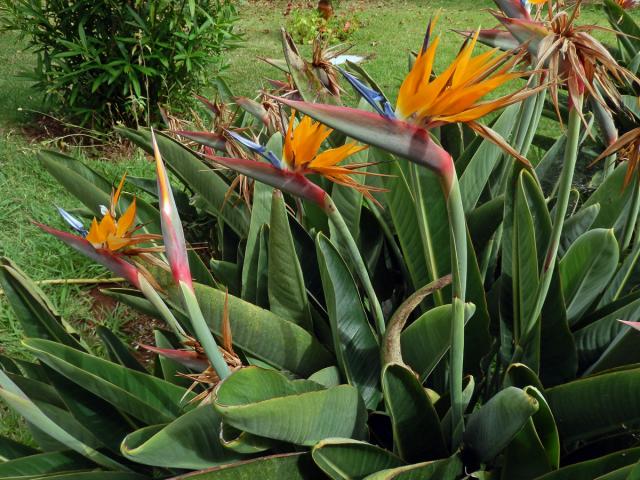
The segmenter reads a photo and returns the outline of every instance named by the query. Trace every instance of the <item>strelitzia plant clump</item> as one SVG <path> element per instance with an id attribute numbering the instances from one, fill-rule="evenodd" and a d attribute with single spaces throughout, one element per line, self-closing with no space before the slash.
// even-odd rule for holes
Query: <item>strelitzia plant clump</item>
<path id="1" fill-rule="evenodd" d="M 234 98 L 228 85 L 220 88 L 229 105 L 205 101 L 217 115 L 209 131 L 119 131 L 149 153 L 155 166 L 152 178 L 122 180 L 118 188 L 79 161 L 44 151 L 41 163 L 97 217 L 87 230 L 84 220 L 62 212 L 74 233 L 42 227 L 126 279 L 132 288 L 106 289 L 106 293 L 135 309 L 164 321 L 173 331 L 156 330 L 156 344 L 143 347 L 159 355 L 153 368 L 143 366 L 111 332 L 98 330 L 109 359 L 96 357 L 22 272 L 6 258 L 0 262 L 0 281 L 28 337 L 24 344 L 38 364 L 1 358 L 0 397 L 28 419 L 40 452 L 0 439 L 0 476 L 51 475 L 65 469 L 74 478 L 317 479 L 487 478 L 544 480 L 634 478 L 640 458 L 640 374 L 637 344 L 640 306 L 635 275 L 640 257 L 640 183 L 628 180 L 637 162 L 634 127 L 607 101 L 630 75 L 597 48 L 597 55 L 566 57 L 554 46 L 538 54 L 510 32 L 470 31 L 453 61 L 441 71 L 435 70 L 438 42 L 434 20 L 392 104 L 362 66 L 346 62 L 328 73 L 315 70 L 283 32 L 284 61 L 269 60 L 288 76 L 275 82 L 284 96 L 261 93 L 255 99 Z M 592 116 L 605 118 L 621 134 L 600 150 L 605 157 L 618 150 L 618 160 L 592 194 L 580 196 L 571 183 L 577 157 L 597 158 L 586 138 L 594 132 Z M 589 30 L 572 21 L 559 33 L 542 20 L 549 3 L 498 2 L 506 18 L 540 24 L 570 52 Z M 566 129 L 549 145 L 535 134 L 547 95 L 556 92 L 559 112 L 569 111 Z M 509 49 L 477 52 L 477 42 L 491 36 Z M 206 227 L 206 238 L 197 238 L 182 224 L 191 217 Z M 360 100 L 358 108 L 343 107 L 349 85 Z M 135 199 L 124 192 L 128 185 L 144 186 L 146 194 Z M 546 151 L 541 159 L 527 158 L 531 145 Z M 188 245 L 205 242 L 210 259 Z M 592 97 L 591 112 L 580 108 L 585 96 Z M 552 3 L 553 19 L 568 18 Z M 190 140 L 187 148 L 173 138 Z"/>

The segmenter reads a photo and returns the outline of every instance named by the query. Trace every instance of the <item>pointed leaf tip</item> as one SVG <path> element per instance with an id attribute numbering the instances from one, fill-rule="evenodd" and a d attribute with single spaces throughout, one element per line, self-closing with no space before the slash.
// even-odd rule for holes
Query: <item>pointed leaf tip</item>
<path id="1" fill-rule="evenodd" d="M 188 261 L 185 238 L 182 226 L 171 188 L 167 172 L 162 159 L 153 129 L 151 129 L 151 137 L 156 167 L 159 200 L 162 232 L 166 252 L 174 279 L 178 285 L 182 281 L 193 291 L 192 279 Z"/>

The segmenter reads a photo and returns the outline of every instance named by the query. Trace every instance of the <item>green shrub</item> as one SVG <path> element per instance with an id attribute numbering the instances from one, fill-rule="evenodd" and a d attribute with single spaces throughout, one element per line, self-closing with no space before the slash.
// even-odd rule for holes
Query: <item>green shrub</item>
<path id="1" fill-rule="evenodd" d="M 287 29 L 295 42 L 309 44 L 318 36 L 331 43 L 347 41 L 359 28 L 361 24 L 357 19 L 338 14 L 333 16 L 327 20 L 315 9 L 293 9 L 287 25 Z"/>
<path id="2" fill-rule="evenodd" d="M 45 94 L 45 103 L 70 120 L 94 128 L 101 128 L 117 122 L 133 125 L 151 122 L 158 115 L 157 103 L 169 103 L 175 108 L 186 105 L 193 92 L 201 90 L 211 73 L 220 71 L 224 66 L 223 52 L 233 46 L 238 37 L 233 31 L 236 18 L 236 8 L 226 0 L 193 0 L 177 2 L 162 0 L 136 0 L 124 2 L 117 0 L 80 1 L 64 0 L 0 0 L 0 28 L 18 32 L 28 39 L 28 47 L 38 55 L 37 68 L 30 74 L 36 82 L 34 87 Z"/>

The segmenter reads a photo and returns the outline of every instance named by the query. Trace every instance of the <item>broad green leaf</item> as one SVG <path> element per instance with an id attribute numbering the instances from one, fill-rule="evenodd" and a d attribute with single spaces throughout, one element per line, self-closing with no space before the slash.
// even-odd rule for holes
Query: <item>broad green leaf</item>
<path id="1" fill-rule="evenodd" d="M 242 270 L 242 298 L 248 301 L 255 300 L 256 296 L 255 290 L 258 264 L 259 248 L 259 236 L 262 226 L 269 223 L 272 199 L 274 188 L 262 182 L 254 182 L 253 201 Z M 282 149 L 282 137 L 279 133 L 272 136 L 267 144 L 267 148 L 279 156 Z"/>
<path id="2" fill-rule="evenodd" d="M 520 361 L 527 364 L 537 372 L 540 368 L 541 361 L 558 351 L 566 354 L 567 339 L 570 335 L 565 321 L 565 329 L 561 329 L 562 323 L 561 311 L 551 319 L 544 316 L 534 318 L 535 302 L 535 293 L 538 288 L 538 275 L 545 270 L 546 254 L 544 246 L 548 245 L 551 232 L 551 221 L 545 199 L 538 183 L 529 172 L 522 170 L 519 174 L 514 193 L 512 231 L 513 232 L 517 223 L 520 233 L 520 244 L 513 242 L 512 257 L 512 273 L 514 277 L 514 287 L 520 296 L 514 310 L 515 341 L 524 352 Z M 545 304 L 557 300 L 554 296 L 556 292 L 547 295 Z M 524 345 L 521 341 L 521 337 L 527 329 L 530 333 Z M 528 253 L 526 244 L 534 241 L 535 247 Z M 547 335 L 544 347 L 540 339 L 543 330 Z M 553 330 L 546 324 L 553 319 Z"/>
<path id="3" fill-rule="evenodd" d="M 90 392 L 49 367 L 43 366 L 47 373 L 47 381 L 55 388 L 64 408 L 75 422 L 67 421 L 67 430 L 70 431 L 73 423 L 78 423 L 85 430 L 98 433 L 97 438 L 101 444 L 107 447 L 114 453 L 120 455 L 120 441 L 133 429 L 130 418 L 124 415 L 108 402 Z M 30 398 L 35 401 L 35 397 Z"/>
<path id="4" fill-rule="evenodd" d="M 84 457 L 73 451 L 61 451 L 59 452 L 50 452 L 31 455 L 16 459 L 11 460 L 0 464 L 0 478 L 23 477 L 34 477 L 72 470 L 88 469 L 96 465 Z"/>
<path id="5" fill-rule="evenodd" d="M 461 176 L 459 181 L 461 194 L 465 212 L 469 212 L 476 206 L 481 194 L 485 187 L 494 168 L 504 152 L 500 147 L 486 139 L 483 139 Z M 520 104 L 515 104 L 506 108 L 502 113 L 493 126 L 493 130 L 500 134 L 504 139 L 508 139 L 514 127 L 520 108 Z"/>
<path id="6" fill-rule="evenodd" d="M 533 386 L 540 390 L 543 390 L 543 386 L 535 372 L 528 367 L 527 365 L 519 363 L 515 363 L 508 366 L 504 379 L 503 384 L 505 387 L 512 386 L 523 389 L 528 386 Z"/>
<path id="7" fill-rule="evenodd" d="M 633 16 L 613 0 L 605 0 L 603 6 L 606 13 L 613 28 L 622 33 L 617 36 L 618 41 L 623 47 L 627 57 L 632 59 L 640 50 L 640 27 L 634 20 Z"/>
<path id="8" fill-rule="evenodd" d="M 322 440 L 312 449 L 312 457 L 316 464 L 330 477 L 334 480 L 357 480 L 382 470 L 401 466 L 405 464 L 400 458 L 386 450 L 362 441 L 335 438 Z"/>
<path id="9" fill-rule="evenodd" d="M 585 440 L 626 430 L 626 425 L 636 425 L 640 419 L 640 368 L 604 373 L 580 379 L 545 390 L 545 396 L 556 420 L 560 436 L 564 442 L 570 442 L 578 440 Z"/>
<path id="10" fill-rule="evenodd" d="M 69 326 L 59 314 L 41 289 L 14 264 L 8 258 L 0 257 L 0 284 L 4 291 L 4 296 L 13 310 L 26 336 L 30 337 L 48 339 L 79 349 L 84 350 L 74 335 L 75 331 Z"/>
<path id="11" fill-rule="evenodd" d="M 236 463 L 188 473 L 174 478 L 173 480 L 274 480 L 315 480 L 321 478 L 322 474 L 314 464 L 309 453 L 285 453 Z"/>
<path id="12" fill-rule="evenodd" d="M 237 263 L 220 260 L 212 258 L 210 261 L 210 268 L 212 274 L 216 280 L 227 288 L 231 294 L 238 296 L 242 295 L 241 280 L 241 272 Z"/>
<path id="13" fill-rule="evenodd" d="M 91 402 L 81 405 L 83 415 L 76 416 L 76 403 L 85 402 L 86 398 L 74 398 L 74 391 L 68 391 L 57 382 L 56 372 L 44 366 L 47 371 L 47 383 L 11 374 L 7 374 L 8 381 L 13 382 L 9 386 L 14 386 L 39 410 L 62 430 L 66 432 L 81 443 L 97 450 L 109 447 L 109 443 L 113 436 L 120 434 L 118 441 L 125 435 L 127 425 L 122 419 L 118 419 L 118 413 L 113 417 L 111 405 L 106 404 L 107 408 L 101 412 L 106 425 L 100 425 L 95 429 L 96 422 L 84 421 L 92 415 L 91 409 L 97 406 Z M 65 450 L 68 446 L 50 435 L 37 424 L 27 421 L 27 425 L 32 434 L 35 441 L 43 451 L 52 451 Z M 98 437 L 94 434 L 95 430 L 103 433 Z M 103 431 L 101 427 L 113 427 L 115 422 L 115 428 L 109 428 Z M 67 401 L 69 396 L 73 397 L 71 402 Z M 117 448 L 111 451 L 119 452 Z"/>
<path id="14" fill-rule="evenodd" d="M 245 455 L 263 452 L 278 446 L 280 442 L 270 439 L 262 437 L 243 431 L 237 429 L 220 421 L 220 432 L 219 439 L 224 448 L 232 452 Z"/>
<path id="15" fill-rule="evenodd" d="M 270 229 L 269 225 L 265 224 L 260 229 L 258 236 L 256 245 L 258 253 L 257 256 L 256 273 L 255 278 L 248 278 L 249 281 L 255 280 L 255 299 L 253 302 L 255 305 L 266 309 L 269 305 L 268 290 L 268 276 L 269 246 L 269 237 Z"/>
<path id="16" fill-rule="evenodd" d="M 524 479 L 532 479 L 551 471 L 544 449 L 539 439 L 534 425 L 532 420 L 528 419 L 523 427 L 506 448 L 504 454 L 504 464 L 501 471 L 501 480 Z"/>
<path id="17" fill-rule="evenodd" d="M 256 367 L 248 367 L 235 372 L 216 388 L 215 407 L 221 414 L 225 422 L 237 428 L 259 436 L 280 440 L 300 445 L 313 445 L 326 437 L 340 437 L 362 439 L 365 434 L 366 409 L 356 388 L 346 385 L 326 389 L 314 382 L 306 380 L 289 380 L 283 375 L 277 372 Z"/>
<path id="18" fill-rule="evenodd" d="M 632 275 L 640 258 L 640 243 L 637 242 L 633 249 L 624 260 L 616 273 L 612 279 L 608 284 L 598 303 L 598 308 L 602 308 L 614 301 L 618 299 L 628 286 L 627 284 L 632 277 Z"/>
<path id="19" fill-rule="evenodd" d="M 560 439 L 556 423 L 550 408 L 540 389 L 533 386 L 528 386 L 523 390 L 538 401 L 539 408 L 537 412 L 532 415 L 533 424 L 536 430 L 537 436 L 544 448 L 550 468 L 554 470 L 559 468 L 561 451 Z"/>
<path id="20" fill-rule="evenodd" d="M 246 353 L 276 367 L 285 369 L 303 376 L 309 375 L 315 371 L 332 364 L 331 355 L 318 341 L 302 328 L 272 313 L 233 296 L 228 296 L 228 307 L 233 343 Z M 208 287 L 196 284 L 195 291 L 204 316 L 213 332 L 219 337 L 222 333 L 222 312 L 225 300 L 225 292 Z"/>
<path id="21" fill-rule="evenodd" d="M 422 315 L 404 330 L 401 336 L 402 355 L 405 360 L 418 374 L 422 381 L 427 378 L 449 349 L 450 343 L 450 334 L 451 304 L 432 308 Z M 465 318 L 467 322 L 476 309 L 473 304 L 467 303 L 465 307 Z"/>
<path id="22" fill-rule="evenodd" d="M 308 379 L 317 383 L 327 388 L 339 385 L 341 383 L 340 372 L 338 368 L 334 366 L 329 366 L 331 367 L 326 367 L 312 374 Z"/>
<path id="23" fill-rule="evenodd" d="M 640 299 L 634 299 L 629 303 L 604 315 L 590 324 L 576 331 L 574 335 L 578 352 L 580 364 L 583 369 L 587 368 L 599 358 L 614 341 L 616 337 L 620 332 L 629 329 L 617 320 L 637 321 L 640 320 Z"/>
<path id="24" fill-rule="evenodd" d="M 554 186 L 557 181 L 559 174 L 559 172 L 562 167 L 564 152 L 567 140 L 566 133 L 562 133 L 551 147 L 547 149 L 545 154 L 538 164 L 535 168 L 536 175 L 544 192 L 548 193 L 552 191 Z"/>
<path id="25" fill-rule="evenodd" d="M 524 427 L 516 436 L 505 451 L 505 459 L 501 478 L 508 480 L 519 478 L 533 478 L 558 468 L 560 460 L 560 441 L 553 416 L 542 394 L 534 387 L 526 387 L 525 391 L 537 399 L 539 407 L 538 411 L 527 421 Z"/>
<path id="26" fill-rule="evenodd" d="M 150 480 L 150 477 L 138 473 L 120 472 L 97 470 L 87 470 L 83 471 L 59 473 L 42 477 L 36 477 L 32 480 Z M 19 480 L 17 479 L 10 479 L 13 480 Z"/>
<path id="27" fill-rule="evenodd" d="M 448 458 L 439 460 L 398 467 L 381 471 L 368 476 L 363 480 L 455 480 L 461 477 L 464 470 L 464 466 L 457 454 Z"/>
<path id="28" fill-rule="evenodd" d="M 387 205 L 400 245 L 403 256 L 415 290 L 430 282 L 429 275 L 424 253 L 424 249 L 417 223 L 417 216 L 414 199 L 406 177 L 398 162 L 392 156 L 377 148 L 369 148 L 369 162 L 378 163 L 381 172 L 389 175 L 386 186 L 388 190 L 385 194 Z"/>
<path id="29" fill-rule="evenodd" d="M 512 282 L 514 334 L 517 343 L 522 334 L 527 330 L 535 309 L 536 299 L 535 293 L 539 287 L 538 253 L 536 233 L 532 211 L 532 207 L 528 201 L 524 183 L 529 175 L 524 169 L 519 175 L 515 191 L 513 211 L 512 244 Z M 529 350 L 525 355 L 530 367 L 537 372 L 539 366 L 539 353 L 534 346 L 534 352 L 530 352 L 530 345 L 523 345 L 525 351 Z M 538 318 L 533 320 L 538 323 Z"/>
<path id="30" fill-rule="evenodd" d="M 570 324 L 574 323 L 589 307 L 607 286 L 616 269 L 618 262 L 618 245 L 612 230 L 596 229 L 587 232 L 581 236 L 573 243 L 559 263 L 560 278 L 567 307 L 567 316 Z"/>
<path id="31" fill-rule="evenodd" d="M 499 392 L 485 403 L 482 407 L 472 413 L 469 418 L 464 436 L 464 449 L 480 462 L 488 462 L 505 449 L 534 413 L 538 411 L 539 405 L 538 400 L 525 391 L 515 387 L 508 387 Z"/>
<path id="32" fill-rule="evenodd" d="M 450 269 L 450 249 L 449 244 L 450 236 L 449 221 L 445 199 L 439 177 L 434 173 L 417 165 L 405 163 L 409 172 L 414 171 L 414 177 L 409 176 L 409 183 L 414 196 L 417 220 L 418 224 L 424 225 L 423 238 L 424 253 L 429 271 L 429 283 L 449 273 Z M 436 292 L 435 299 L 442 297 L 439 303 L 443 303 L 448 289 L 441 292 Z"/>
<path id="33" fill-rule="evenodd" d="M 29 446 L 21 444 L 4 436 L 0 436 L 0 462 L 5 462 L 10 460 L 37 454 L 39 451 Z"/>
<path id="34" fill-rule="evenodd" d="M 638 101 L 638 95 L 621 95 L 622 104 L 638 119 L 640 119 L 640 105 Z M 636 55 L 636 59 L 638 58 Z"/>
<path id="35" fill-rule="evenodd" d="M 465 327 L 464 371 L 482 377 L 481 361 L 489 352 L 492 341 L 492 337 L 489 332 L 490 320 L 483 279 L 469 232 L 467 232 L 467 305 L 471 304 L 476 309 L 472 311 L 466 310 L 465 317 L 468 322 Z"/>
<path id="36" fill-rule="evenodd" d="M 303 274 L 296 253 L 290 228 L 284 200 L 281 191 L 274 190 L 272 200 L 268 249 L 268 291 L 270 310 L 277 315 L 293 322 L 308 331 L 312 331 L 312 323 Z"/>
<path id="37" fill-rule="evenodd" d="M 245 205 L 235 193 L 227 197 L 229 185 L 218 173 L 207 166 L 194 154 L 176 141 L 162 134 L 157 134 L 157 140 L 159 148 L 168 167 L 182 182 L 186 186 L 203 199 L 208 210 L 212 214 L 218 216 L 226 222 L 232 230 L 242 238 L 246 236 L 249 226 L 249 214 Z M 152 151 L 150 132 L 145 130 L 136 131 L 128 129 L 118 128 L 118 132 L 138 145 L 151 155 Z"/>
<path id="38" fill-rule="evenodd" d="M 621 162 L 616 168 L 612 174 L 608 176 L 602 184 L 590 196 L 581 207 L 582 210 L 596 204 L 600 204 L 600 211 L 590 228 L 611 228 L 616 227 L 616 236 L 618 237 L 621 229 L 617 224 L 619 217 L 627 218 L 623 207 L 630 205 L 631 194 L 633 189 L 629 188 L 623 189 L 624 178 L 626 171 L 626 162 Z"/>
<path id="39" fill-rule="evenodd" d="M 65 430 L 46 414 L 17 387 L 15 383 L 10 380 L 4 372 L 0 371 L 0 396 L 9 406 L 26 419 L 35 427 L 44 434 L 70 449 L 74 450 L 97 464 L 110 469 L 121 470 L 127 470 L 129 469 L 107 456 L 99 452 L 85 443 L 80 439 Z"/>
<path id="40" fill-rule="evenodd" d="M 158 467 L 196 469 L 201 469 L 241 460 L 242 456 L 223 447 L 219 440 L 221 420 L 220 414 L 209 404 L 201 406 L 186 413 L 167 425 L 155 425 L 138 430 L 128 435 L 122 442 L 121 450 L 123 455 L 134 462 Z"/>
<path id="41" fill-rule="evenodd" d="M 7 377 L 31 400 L 36 403 L 46 403 L 60 409 L 66 409 L 65 405 L 60 395 L 53 386 L 48 383 L 18 375 L 6 373 Z"/>
<path id="42" fill-rule="evenodd" d="M 397 364 L 390 364 L 384 368 L 382 376 L 382 384 L 386 409 L 391 418 L 394 440 L 394 449 L 402 459 L 409 463 L 426 460 L 440 458 L 446 455 L 445 443 L 440 425 L 440 421 L 428 395 L 412 371 L 404 366 Z"/>
<path id="43" fill-rule="evenodd" d="M 576 342 L 568 324 L 558 269 L 557 267 L 553 273 L 549 290 L 541 313 L 540 352 L 540 371 L 539 375 L 544 385 L 552 386 L 574 379 L 578 366 L 578 354 L 576 346 Z"/>
<path id="44" fill-rule="evenodd" d="M 640 447 L 623 450 L 620 450 L 610 454 L 593 459 L 565 466 L 553 472 L 537 478 L 536 480 L 560 480 L 599 479 L 606 474 L 632 464 L 640 460 Z"/>
<path id="45" fill-rule="evenodd" d="M 583 234 L 588 231 L 598 215 L 600 210 L 599 204 L 594 204 L 581 210 L 567 219 L 563 227 L 559 248 L 559 252 L 560 256 L 564 256 L 565 253 L 576 240 Z"/>
<path id="46" fill-rule="evenodd" d="M 638 349 L 638 343 L 640 340 L 640 333 L 632 328 L 622 328 L 597 360 L 585 370 L 584 375 L 589 375 L 619 367 L 637 363 L 640 363 L 640 349 Z"/>
<path id="47" fill-rule="evenodd" d="M 7 373 L 12 373 L 18 375 L 23 374 L 23 373 L 18 366 L 18 362 L 14 359 L 8 357 L 4 355 L 0 355 L 0 368 Z M 25 374 L 26 377 L 30 376 Z"/>
<path id="48" fill-rule="evenodd" d="M 368 320 L 354 280 L 345 262 L 334 245 L 324 235 L 319 234 L 316 241 L 318 258 L 332 333 L 334 350 L 341 370 L 345 379 L 359 390 L 368 408 L 375 409 L 381 398 L 381 394 L 379 386 L 380 364 L 379 342 Z"/>
<path id="49" fill-rule="evenodd" d="M 504 209 L 504 195 L 500 195 L 477 207 L 468 214 L 467 221 L 469 235 L 472 240 L 475 251 L 483 253 L 487 244 L 502 222 L 502 217 Z"/>
<path id="50" fill-rule="evenodd" d="M 96 333 L 104 345 L 107 354 L 110 360 L 123 366 L 131 369 L 146 373 L 145 369 L 132 354 L 124 343 L 109 329 L 101 325 L 96 328 Z"/>
<path id="51" fill-rule="evenodd" d="M 170 422 L 188 408 L 188 402 L 194 395 L 187 390 L 160 379 L 110 362 L 46 340 L 28 339 L 23 343 L 38 359 L 83 388 L 102 398 L 123 411 L 150 424 L 160 421 Z"/>
<path id="52" fill-rule="evenodd" d="M 80 161 L 64 155 L 54 152 L 44 151 L 39 153 L 39 159 L 43 167 L 70 193 L 81 201 L 96 217 L 101 217 L 100 205 L 110 206 L 110 194 L 112 187 L 110 183 L 102 176 L 85 165 Z"/>

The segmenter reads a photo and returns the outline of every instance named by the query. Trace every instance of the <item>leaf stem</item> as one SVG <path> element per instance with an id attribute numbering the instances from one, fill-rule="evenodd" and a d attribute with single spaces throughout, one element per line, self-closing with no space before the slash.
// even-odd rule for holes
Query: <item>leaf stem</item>
<path id="1" fill-rule="evenodd" d="M 380 335 L 384 334 L 386 326 L 382 309 L 370 279 L 368 271 L 361 256 L 355 241 L 342 216 L 329 195 L 326 193 L 324 201 L 324 210 L 341 238 L 340 239 L 351 257 L 351 262 L 360 280 L 369 300 L 377 330 Z"/>
<path id="2" fill-rule="evenodd" d="M 147 300 L 155 307 L 162 318 L 173 330 L 179 337 L 185 338 L 189 337 L 178 321 L 158 293 L 144 276 L 145 275 L 139 274 L 139 288 Z"/>
<path id="3" fill-rule="evenodd" d="M 443 191 L 445 195 L 450 229 L 452 280 L 452 314 L 450 339 L 451 343 L 450 354 L 450 385 L 452 433 L 451 445 L 454 450 L 459 444 L 464 430 L 463 415 L 464 406 L 463 397 L 464 326 L 465 325 L 464 310 L 466 287 L 467 267 L 467 239 L 464 209 L 457 176 L 453 164 L 449 178 L 441 177 Z"/>
<path id="4" fill-rule="evenodd" d="M 222 380 L 229 376 L 231 372 L 219 349 L 217 344 L 203 316 L 194 292 L 191 287 L 180 280 L 179 285 L 191 322 L 196 337 L 204 349 L 207 356 L 218 377 Z"/>

